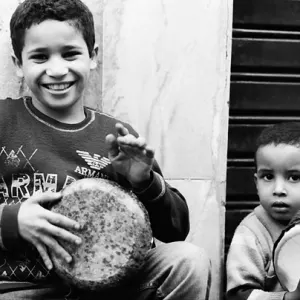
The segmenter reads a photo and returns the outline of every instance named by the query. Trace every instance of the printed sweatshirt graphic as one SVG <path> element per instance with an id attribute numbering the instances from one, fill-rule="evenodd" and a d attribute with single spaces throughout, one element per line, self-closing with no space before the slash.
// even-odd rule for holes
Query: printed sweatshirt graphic
<path id="1" fill-rule="evenodd" d="M 59 191 L 76 180 L 93 177 L 109 179 L 117 182 L 126 188 L 131 188 L 126 179 L 114 171 L 110 161 L 107 156 L 107 149 L 105 145 L 105 136 L 110 133 L 116 133 L 115 126 L 117 120 L 107 115 L 85 108 L 85 120 L 76 124 L 65 124 L 52 119 L 38 111 L 32 104 L 30 97 L 14 100 L 9 98 L 0 102 L 0 263 L 0 289 L 2 289 L 6 282 L 49 282 L 51 276 L 44 265 L 36 249 L 24 241 L 18 236 L 17 215 L 20 204 L 37 192 L 50 190 L 54 192 Z M 134 191 L 149 213 L 151 225 L 155 236 L 165 242 L 184 239 L 189 231 L 189 219 L 187 206 L 184 198 L 176 189 L 171 187 L 164 181 L 159 167 L 155 161 L 152 174 L 153 180 L 147 191 Z M 132 133 L 137 135 L 129 125 L 125 124 Z M 21 253 L 18 249 L 24 249 Z"/>

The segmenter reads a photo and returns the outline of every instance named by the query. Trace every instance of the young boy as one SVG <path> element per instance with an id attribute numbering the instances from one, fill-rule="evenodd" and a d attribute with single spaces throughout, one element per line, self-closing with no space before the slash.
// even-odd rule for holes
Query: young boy
<path id="1" fill-rule="evenodd" d="M 15 100 L 8 98 L 0 102 L 0 281 L 0 299 L 74 299 L 115 299 L 165 299 L 207 299 L 210 280 L 210 263 L 202 250 L 183 241 L 189 232 L 188 208 L 185 199 L 177 190 L 166 183 L 154 157 L 154 152 L 130 126 L 102 113 L 97 113 L 84 106 L 84 90 L 89 78 L 90 71 L 96 68 L 97 47 L 95 40 L 93 17 L 88 8 L 79 0 L 26 0 L 18 6 L 11 19 L 10 27 L 12 44 L 14 52 L 13 60 L 17 68 L 17 75 L 24 78 L 32 93 L 32 97 L 25 97 Z M 110 179 L 133 191 L 148 210 L 154 236 L 165 243 L 150 250 L 142 272 L 131 286 L 105 293 L 91 294 L 80 291 L 74 291 L 57 280 L 48 251 L 51 250 L 69 263 L 73 257 L 57 242 L 57 237 L 76 244 L 82 243 L 75 234 L 70 233 L 69 229 L 80 230 L 77 222 L 46 209 L 45 205 L 61 199 L 61 189 L 74 181 L 85 177 L 98 177 Z"/>
<path id="2" fill-rule="evenodd" d="M 227 259 L 227 299 L 254 300 L 283 300 L 300 299 L 300 286 L 293 292 L 284 291 L 275 273 L 272 258 L 273 245 L 284 228 L 300 208 L 300 123 L 291 122 L 273 125 L 264 129 L 258 138 L 255 156 L 256 170 L 254 177 L 260 202 L 259 206 L 242 221 L 236 230 L 230 247 Z"/>

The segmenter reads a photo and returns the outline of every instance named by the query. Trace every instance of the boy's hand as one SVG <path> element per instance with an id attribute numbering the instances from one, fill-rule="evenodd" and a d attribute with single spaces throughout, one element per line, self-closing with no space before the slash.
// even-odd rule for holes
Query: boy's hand
<path id="1" fill-rule="evenodd" d="M 61 193 L 55 193 L 48 192 L 44 193 L 37 193 L 21 204 L 18 215 L 18 220 L 19 232 L 22 238 L 26 240 L 35 246 L 42 258 L 45 264 L 49 270 L 52 269 L 52 262 L 49 256 L 47 249 L 48 248 L 56 255 L 69 262 L 71 262 L 72 258 L 68 252 L 57 242 L 56 238 L 60 238 L 66 241 L 78 244 L 78 246 L 81 242 L 80 238 L 66 230 L 69 229 L 80 229 L 80 225 L 76 222 L 60 214 L 52 212 L 42 207 L 41 205 L 51 202 L 57 202 L 62 197 Z"/>
<path id="2" fill-rule="evenodd" d="M 284 297 L 284 300 L 300 300 L 300 279 L 298 282 L 297 289 L 296 287 L 295 291 L 291 292 L 287 292 Z"/>
<path id="3" fill-rule="evenodd" d="M 126 177 L 133 187 L 138 188 L 142 186 L 150 180 L 150 172 L 153 164 L 154 158 L 154 150 L 147 146 L 144 138 L 140 137 L 136 138 L 131 134 L 129 134 L 128 130 L 121 124 L 117 122 L 116 127 L 118 133 L 118 137 L 116 137 L 112 134 L 106 135 L 106 142 L 108 146 L 108 155 L 116 172 L 117 172 Z"/>

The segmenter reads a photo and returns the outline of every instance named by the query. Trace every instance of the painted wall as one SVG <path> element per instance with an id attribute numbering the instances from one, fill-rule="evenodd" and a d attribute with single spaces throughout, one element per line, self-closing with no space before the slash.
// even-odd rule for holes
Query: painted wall
<path id="1" fill-rule="evenodd" d="M 188 241 L 205 248 L 212 258 L 213 267 L 212 300 L 221 299 L 225 208 L 226 159 L 228 120 L 229 82 L 231 49 L 232 13 L 232 0 L 188 0 L 184 1 L 164 0 L 84 0 L 94 13 L 97 35 L 96 40 L 100 47 L 97 71 L 93 73 L 91 82 L 86 92 L 88 105 L 127 121 L 156 149 L 156 157 L 168 182 L 179 189 L 186 197 L 191 213 L 191 231 L 188 237 Z M 9 18 L 20 0 L 0 1 L 0 98 L 28 93 L 25 84 L 15 77 L 13 66 L 10 59 Z"/>

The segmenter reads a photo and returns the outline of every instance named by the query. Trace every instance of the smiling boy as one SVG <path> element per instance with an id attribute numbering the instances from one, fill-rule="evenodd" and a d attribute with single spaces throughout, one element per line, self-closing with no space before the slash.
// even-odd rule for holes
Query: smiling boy
<path id="1" fill-rule="evenodd" d="M 18 73 L 25 78 L 28 86 L 34 95 L 32 102 L 36 108 L 46 115 L 65 123 L 77 123 L 83 121 L 85 118 L 83 107 L 83 90 L 87 83 L 89 77 L 90 71 L 96 67 L 96 61 L 97 45 L 92 49 L 90 54 L 84 39 L 80 37 L 78 29 L 66 22 L 60 22 L 50 19 L 38 24 L 34 24 L 26 32 L 23 49 L 20 58 L 15 59 L 16 64 L 19 69 Z"/>
<path id="2" fill-rule="evenodd" d="M 189 217 L 187 204 L 180 192 L 166 183 L 154 156 L 154 151 L 130 126 L 107 115 L 84 107 L 84 92 L 91 71 L 95 69 L 98 49 L 95 40 L 93 17 L 87 6 L 79 0 L 26 0 L 18 6 L 11 19 L 10 25 L 12 45 L 14 52 L 13 58 L 18 76 L 24 78 L 32 93 L 32 97 L 25 97 L 15 100 L 8 98 L 0 102 L 0 299 L 73 299 L 119 299 L 202 299 L 208 299 L 210 284 L 210 263 L 203 250 L 183 241 L 189 232 Z M 49 250 L 68 262 L 72 262 L 72 256 L 57 241 L 57 237 L 78 245 L 82 241 L 68 230 L 79 230 L 79 223 L 46 209 L 45 205 L 62 199 L 61 190 L 66 186 L 84 177 L 97 177 L 113 180 L 134 192 L 148 211 L 154 236 L 166 243 L 150 250 L 145 265 L 132 287 L 94 295 L 70 289 L 55 276 Z"/>
<path id="3" fill-rule="evenodd" d="M 283 300 L 300 299 L 300 289 L 290 293 L 283 289 L 275 273 L 272 258 L 272 253 L 274 244 L 281 232 L 300 208 L 300 123 L 288 122 L 270 126 L 263 130 L 257 140 L 257 145 L 255 154 L 256 172 L 254 177 L 260 202 L 259 206 L 242 221 L 236 230 L 230 247 L 227 259 L 227 299 L 231 300 L 262 300 Z"/>

